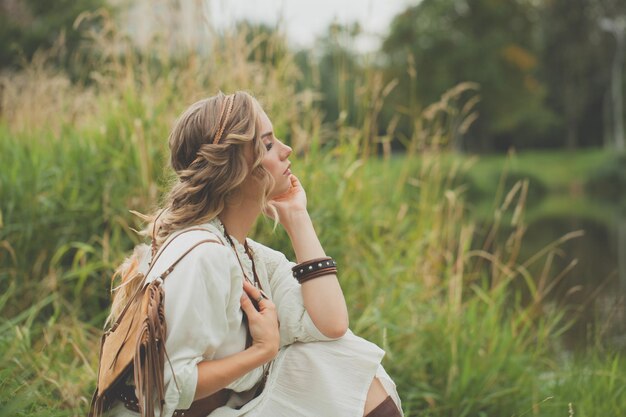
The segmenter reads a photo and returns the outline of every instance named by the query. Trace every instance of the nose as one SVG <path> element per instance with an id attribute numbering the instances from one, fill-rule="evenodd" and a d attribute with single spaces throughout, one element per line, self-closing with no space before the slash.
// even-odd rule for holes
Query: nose
<path id="1" fill-rule="evenodd" d="M 290 155 L 292 152 L 292 148 L 289 146 L 283 143 L 282 144 L 284 149 L 283 150 L 283 155 L 284 155 L 283 159 L 287 159 Z"/>

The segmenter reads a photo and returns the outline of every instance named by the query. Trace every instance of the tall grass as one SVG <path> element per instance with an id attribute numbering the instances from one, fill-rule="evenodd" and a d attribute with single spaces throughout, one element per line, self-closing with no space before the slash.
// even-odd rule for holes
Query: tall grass
<path id="1" fill-rule="evenodd" d="M 139 54 L 106 16 L 91 16 L 102 21 L 102 31 L 92 33 L 92 45 L 101 53 L 90 86 L 71 85 L 63 73 L 47 68 L 43 54 L 23 71 L 2 76 L 2 119 L 0 123 L 0 302 L 0 415 L 61 416 L 84 415 L 94 385 L 98 334 L 109 305 L 109 278 L 113 269 L 138 240 L 132 229 L 141 227 L 128 210 L 151 211 L 170 181 L 165 170 L 167 133 L 176 115 L 194 100 L 221 90 L 248 89 L 261 99 L 277 130 L 294 146 L 293 166 L 308 192 L 310 210 L 327 251 L 340 260 L 342 284 L 350 307 L 352 329 L 387 349 L 385 365 L 398 384 L 408 416 L 568 416 L 571 406 L 577 416 L 626 414 L 623 393 L 626 366 L 622 356 L 595 357 L 591 362 L 563 362 L 558 353 L 558 336 L 565 326 L 560 313 L 544 301 L 546 285 L 527 272 L 529 263 L 549 262 L 559 242 L 530 259 L 519 259 L 527 184 L 522 181 L 495 197 L 494 225 L 486 242 L 474 246 L 474 225 L 468 220 L 458 176 L 470 167 L 443 163 L 451 137 L 473 119 L 473 85 L 460 85 L 414 119 L 415 129 L 400 164 L 389 157 L 371 164 L 374 149 L 393 135 L 393 125 L 382 138 L 372 128 L 393 84 L 385 85 L 374 70 L 357 79 L 354 102 L 363 103 L 357 125 L 323 124 L 316 90 L 295 91 L 300 76 L 292 54 L 284 51 L 284 40 L 277 35 L 227 34 L 208 40 L 208 53 L 202 56 L 180 48 L 173 57 L 159 43 Z M 255 228 L 255 239 L 290 253 L 289 241 L 283 232 L 272 233 L 271 223 L 260 221 Z M 504 219 L 515 227 L 505 247 L 492 245 Z M 278 52 L 271 60 L 260 60 L 254 48 L 262 42 Z M 522 300 L 521 286 L 531 300 Z"/>

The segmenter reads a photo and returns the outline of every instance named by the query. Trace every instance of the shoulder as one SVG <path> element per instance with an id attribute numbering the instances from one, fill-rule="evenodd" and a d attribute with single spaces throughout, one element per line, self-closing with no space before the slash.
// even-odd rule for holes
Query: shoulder
<path id="1" fill-rule="evenodd" d="M 281 252 L 255 241 L 251 239 L 248 239 L 248 243 L 257 258 L 265 264 L 267 270 L 269 275 L 272 275 L 275 270 L 281 266 L 289 266 L 290 263 L 286 256 Z"/>
<path id="2" fill-rule="evenodd" d="M 187 253 L 188 262 L 204 268 L 222 270 L 238 264 L 231 248 L 225 244 L 220 236 L 210 231 L 198 230 L 188 231 L 184 236 L 179 237 L 181 240 L 178 245 L 183 254 Z"/>
<path id="3" fill-rule="evenodd" d="M 167 239 L 157 253 L 157 258 L 150 276 L 161 273 L 176 263 L 173 273 L 183 270 L 188 273 L 190 269 L 202 268 L 205 269 L 218 269 L 222 270 L 236 262 L 231 250 L 225 245 L 218 235 L 209 230 L 189 228 L 175 233 Z"/>
<path id="4" fill-rule="evenodd" d="M 197 228 L 189 228 L 176 233 L 166 241 L 168 248 L 164 246 L 164 250 L 170 249 L 170 251 L 181 254 L 193 254 L 195 258 L 199 255 L 205 255 L 213 253 L 218 253 L 222 254 L 228 251 L 222 239 L 215 233 L 208 230 Z"/>
<path id="5" fill-rule="evenodd" d="M 247 241 L 249 246 L 252 250 L 259 258 L 263 259 L 284 258 L 286 259 L 285 255 L 281 252 L 248 238 Z"/>
<path id="6" fill-rule="evenodd" d="M 157 261 L 148 279 L 153 279 L 174 266 L 170 273 L 164 278 L 166 293 L 170 300 L 174 297 L 182 297 L 186 299 L 192 299 L 196 296 L 204 296 L 208 295 L 214 299 L 228 299 L 233 292 L 235 282 L 240 282 L 236 277 L 240 274 L 239 265 L 230 247 L 223 245 L 218 237 L 207 231 L 198 231 L 194 230 L 173 237 L 170 245 L 164 249 L 163 255 Z"/>

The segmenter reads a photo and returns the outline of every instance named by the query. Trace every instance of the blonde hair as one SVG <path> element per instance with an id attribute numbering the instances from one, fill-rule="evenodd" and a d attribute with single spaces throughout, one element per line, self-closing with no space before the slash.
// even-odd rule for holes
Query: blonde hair
<path id="1" fill-rule="evenodd" d="M 269 194 L 274 185 L 273 177 L 261 164 L 266 149 L 260 137 L 260 115 L 262 109 L 257 100 L 248 93 L 239 91 L 229 96 L 220 93 L 213 97 L 201 100 L 188 107 L 177 120 L 169 136 L 170 163 L 177 176 L 162 205 L 150 216 L 139 215 L 149 224 L 140 234 L 148 237 L 154 229 L 153 243 L 157 249 L 174 232 L 196 224 L 204 223 L 218 216 L 232 198 L 236 197 L 237 192 L 248 176 L 253 175 L 261 185 L 261 207 L 267 207 Z M 113 290 L 113 301 L 107 324 L 115 320 L 130 297 L 144 280 L 136 272 L 142 258 L 148 255 L 149 249 L 148 245 L 139 245 L 134 252 L 117 270 L 112 279 L 121 278 L 121 284 Z M 224 112 L 227 105 L 230 111 Z"/>

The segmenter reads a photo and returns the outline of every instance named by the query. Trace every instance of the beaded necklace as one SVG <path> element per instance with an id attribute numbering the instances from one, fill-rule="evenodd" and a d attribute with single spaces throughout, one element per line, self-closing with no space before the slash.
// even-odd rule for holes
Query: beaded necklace
<path id="1" fill-rule="evenodd" d="M 256 287 L 262 291 L 262 288 L 256 269 L 253 253 L 248 244 L 245 240 L 243 245 L 246 253 L 250 260 L 252 264 L 252 269 L 254 281 L 251 280 L 246 274 L 242 264 L 235 244 L 228 232 L 225 226 L 221 220 L 219 220 L 224 231 L 224 236 L 228 241 L 234 252 L 239 263 L 244 277 L 248 282 Z"/>
<path id="2" fill-rule="evenodd" d="M 224 235 L 234 251 L 241 268 L 244 277 L 248 282 L 256 287 L 263 292 L 260 281 L 257 274 L 253 254 L 246 240 L 243 245 L 247 255 L 250 259 L 252 264 L 252 268 L 254 279 L 253 283 L 246 274 L 238 254 L 235 244 L 222 221 L 218 219 L 224 231 Z M 263 391 L 269 374 L 269 370 L 270 362 L 263 365 L 263 374 L 261 380 L 259 381 L 255 391 L 254 397 L 256 397 Z M 252 336 L 248 328 L 246 332 L 246 347 L 252 346 Z M 242 319 L 247 323 L 247 317 L 245 314 Z M 254 307 L 258 309 L 258 305 Z"/>

